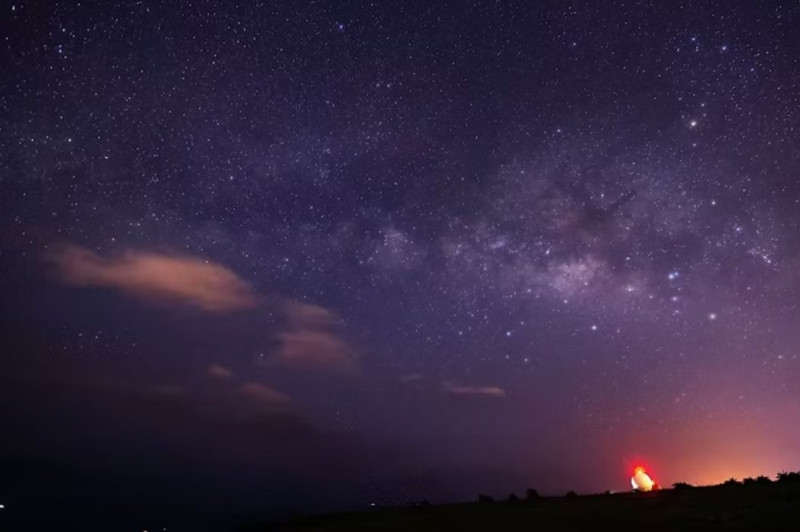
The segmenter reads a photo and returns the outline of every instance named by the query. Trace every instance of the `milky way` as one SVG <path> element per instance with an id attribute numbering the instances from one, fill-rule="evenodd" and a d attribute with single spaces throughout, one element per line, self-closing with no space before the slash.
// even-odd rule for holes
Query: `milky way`
<path id="1" fill-rule="evenodd" d="M 391 2 L 206 2 L 194 7 L 144 2 L 105 2 L 99 8 L 55 1 L 46 6 L 21 2 L 3 7 L 0 154 L 2 256 L 3 403 L 9 429 L 2 448 L 10 462 L 87 468 L 113 488 L 147 495 L 169 478 L 185 501 L 215 501 L 223 506 L 321 508 L 421 499 L 456 500 L 535 487 L 544 493 L 626 489 L 632 465 L 645 462 L 662 484 L 707 482 L 798 469 L 800 405 L 800 64 L 800 7 L 789 2 L 666 4 Z M 36 494 L 26 471 L 13 470 L 0 480 L 2 493 Z M 56 475 L 54 486 L 76 487 Z"/>

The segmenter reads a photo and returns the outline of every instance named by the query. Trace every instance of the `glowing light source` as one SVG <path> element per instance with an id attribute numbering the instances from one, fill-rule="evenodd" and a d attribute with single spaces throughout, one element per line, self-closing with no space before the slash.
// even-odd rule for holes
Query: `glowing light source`
<path id="1" fill-rule="evenodd" d="M 642 466 L 637 466 L 634 470 L 633 475 L 631 478 L 631 484 L 633 489 L 637 491 L 651 491 L 654 489 L 655 483 Z"/>

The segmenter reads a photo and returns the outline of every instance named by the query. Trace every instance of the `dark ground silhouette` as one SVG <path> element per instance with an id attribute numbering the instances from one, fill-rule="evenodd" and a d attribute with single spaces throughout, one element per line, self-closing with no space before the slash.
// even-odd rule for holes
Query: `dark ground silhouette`
<path id="1" fill-rule="evenodd" d="M 392 531 L 447 530 L 624 530 L 633 527 L 650 532 L 668 530 L 800 530 L 800 473 L 781 473 L 774 482 L 766 477 L 750 478 L 743 481 L 728 481 L 717 486 L 695 487 L 685 483 L 676 483 L 673 488 L 648 492 L 593 495 L 571 495 L 562 497 L 542 497 L 534 490 L 529 490 L 530 495 L 527 499 L 497 500 L 482 494 L 479 502 L 426 507 L 388 508 L 304 518 L 280 525 L 243 527 L 241 531 L 282 530 L 388 530 Z"/>
<path id="2" fill-rule="evenodd" d="M 170 532 L 232 530 L 243 532 L 318 530 L 332 531 L 359 530 L 416 531 L 451 530 L 519 531 L 580 530 L 584 531 L 623 530 L 633 527 L 649 532 L 671 530 L 800 530 L 800 472 L 779 473 L 775 481 L 763 476 L 740 480 L 730 479 L 717 486 L 696 487 L 682 482 L 674 484 L 672 488 L 640 493 L 632 492 L 585 495 L 572 493 L 558 497 L 541 496 L 535 489 L 527 489 L 524 498 L 515 494 L 495 497 L 483 494 L 473 502 L 457 504 L 431 505 L 424 499 L 402 507 L 372 508 L 363 511 L 276 519 L 256 516 L 215 514 L 200 508 L 164 508 L 143 501 L 99 502 L 90 506 L 43 500 L 32 501 L 26 506 L 10 506 L 0 511 L 0 530 L 17 532 L 46 530 L 121 531 L 162 530 L 163 526 L 151 527 L 151 523 L 163 523 Z"/>

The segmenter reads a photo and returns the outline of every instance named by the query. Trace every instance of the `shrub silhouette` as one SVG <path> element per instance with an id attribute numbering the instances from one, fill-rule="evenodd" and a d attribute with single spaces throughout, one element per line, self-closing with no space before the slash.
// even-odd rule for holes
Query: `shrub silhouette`
<path id="1" fill-rule="evenodd" d="M 755 479 L 751 477 L 747 477 L 742 480 L 742 484 L 745 486 L 752 486 L 756 484 L 756 480 Z"/>
<path id="2" fill-rule="evenodd" d="M 531 501 L 537 500 L 540 496 L 537 490 L 532 488 L 528 488 L 526 491 L 526 500 Z"/>
<path id="3" fill-rule="evenodd" d="M 492 503 L 494 502 L 494 498 L 488 495 L 483 494 L 479 494 L 478 497 L 478 502 L 481 503 Z"/>
<path id="4" fill-rule="evenodd" d="M 672 489 L 677 491 L 681 491 L 689 489 L 693 489 L 691 488 L 695 487 L 688 483 L 682 482 L 678 482 L 673 484 Z"/>
<path id="5" fill-rule="evenodd" d="M 566 493 L 566 497 L 571 498 L 577 497 L 577 493 L 573 490 L 571 490 Z"/>
<path id="6" fill-rule="evenodd" d="M 760 485 L 764 485 L 771 484 L 772 482 L 770 478 L 766 476 L 762 475 L 760 476 L 759 476 L 755 479 L 756 483 Z"/>
<path id="7" fill-rule="evenodd" d="M 730 487 L 731 486 L 740 486 L 741 484 L 739 481 L 734 478 L 731 478 L 727 480 L 721 485 Z"/>
<path id="8" fill-rule="evenodd" d="M 779 472 L 777 475 L 777 481 L 783 483 L 800 483 L 800 472 Z"/>
<path id="9" fill-rule="evenodd" d="M 423 499 L 419 501 L 411 501 L 407 503 L 407 506 L 412 507 L 429 507 L 430 505 L 429 501 L 427 499 Z"/>
<path id="10" fill-rule="evenodd" d="M 519 501 L 519 499 L 515 493 L 511 493 L 508 497 L 508 502 L 515 502 Z"/>

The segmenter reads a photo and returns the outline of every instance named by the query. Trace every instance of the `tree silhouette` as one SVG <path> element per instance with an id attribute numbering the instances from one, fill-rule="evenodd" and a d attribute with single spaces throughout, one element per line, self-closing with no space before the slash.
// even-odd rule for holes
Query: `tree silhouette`
<path id="1" fill-rule="evenodd" d="M 727 480 L 721 485 L 730 487 L 733 486 L 740 486 L 741 484 L 739 481 L 734 478 L 731 478 Z"/>
<path id="2" fill-rule="evenodd" d="M 755 479 L 751 477 L 747 477 L 742 480 L 742 484 L 745 486 L 752 486 L 756 484 L 756 479 Z"/>
<path id="3" fill-rule="evenodd" d="M 478 502 L 481 503 L 492 503 L 494 502 L 494 498 L 488 495 L 483 494 L 479 494 L 478 497 Z"/>
<path id="4" fill-rule="evenodd" d="M 770 478 L 766 476 L 762 475 L 760 476 L 759 476 L 755 479 L 756 483 L 760 485 L 764 485 L 771 484 L 772 482 Z"/>
<path id="5" fill-rule="evenodd" d="M 682 482 L 677 482 L 673 484 L 672 488 L 677 491 L 681 491 L 693 488 L 693 487 L 695 487 L 688 483 Z"/>
<path id="6" fill-rule="evenodd" d="M 537 490 L 532 488 L 528 488 L 526 491 L 526 500 L 531 501 L 537 500 L 540 496 Z"/>
<path id="7" fill-rule="evenodd" d="M 515 493 L 511 493 L 508 497 L 508 502 L 515 502 L 519 501 L 519 499 L 518 497 Z"/>
<path id="8" fill-rule="evenodd" d="M 566 493 L 566 497 L 571 498 L 577 497 L 577 493 L 573 490 L 571 490 Z"/>
<path id="9" fill-rule="evenodd" d="M 783 483 L 800 483 L 800 472 L 784 472 L 786 471 L 777 473 L 777 481 Z"/>

